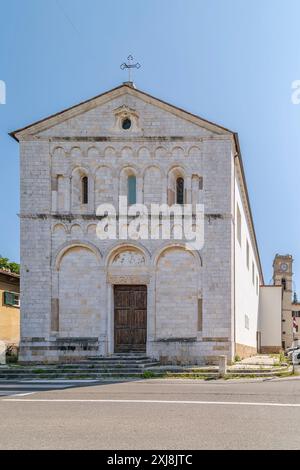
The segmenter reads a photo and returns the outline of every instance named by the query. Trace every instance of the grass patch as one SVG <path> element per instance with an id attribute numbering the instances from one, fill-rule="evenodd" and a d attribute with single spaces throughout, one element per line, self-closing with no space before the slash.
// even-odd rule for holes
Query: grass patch
<path id="1" fill-rule="evenodd" d="M 154 372 L 150 371 L 145 371 L 142 373 L 142 377 L 147 379 L 148 378 L 153 378 L 157 375 Z"/>

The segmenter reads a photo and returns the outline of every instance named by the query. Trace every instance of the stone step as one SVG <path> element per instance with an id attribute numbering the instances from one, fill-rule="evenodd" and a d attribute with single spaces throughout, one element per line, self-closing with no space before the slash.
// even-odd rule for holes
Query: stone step
<path id="1" fill-rule="evenodd" d="M 283 372 L 287 372 L 290 370 L 286 368 L 280 370 L 276 368 L 276 370 L 266 370 L 262 371 L 257 370 L 257 371 L 248 370 L 244 371 L 228 370 L 227 373 L 227 374 L 234 375 L 254 375 L 258 376 L 267 375 L 275 375 Z"/>
<path id="2" fill-rule="evenodd" d="M 75 364 L 79 366 L 83 364 L 88 365 L 93 365 L 97 364 L 99 365 L 107 363 L 114 364 L 133 364 L 131 363 L 143 364 L 150 363 L 159 364 L 158 362 L 150 359 L 138 360 L 125 360 L 117 359 L 119 360 L 113 359 L 115 360 L 106 359 L 102 359 L 104 360 L 84 361 Z"/>
<path id="3" fill-rule="evenodd" d="M 102 356 L 104 357 L 99 356 L 95 356 L 87 357 L 88 361 L 97 362 L 108 361 L 106 360 L 115 361 L 124 361 L 128 362 L 133 361 L 143 361 L 152 359 L 144 355 L 138 356 L 134 355 L 130 356 L 129 355 L 119 356 L 113 355 L 115 356 Z"/>
<path id="4" fill-rule="evenodd" d="M 218 371 L 195 371 L 160 371 L 158 370 L 154 372 L 145 370 L 132 370 L 118 371 L 114 370 L 106 371 L 88 372 L 84 370 L 82 371 L 53 371 L 49 372 L 45 371 L 41 373 L 35 373 L 27 372 L 6 374 L 1 371 L 0 374 L 0 381 L 21 380 L 33 380 L 33 381 L 45 379 L 73 380 L 88 379 L 95 380 L 103 378 L 122 378 L 138 377 L 143 378 L 145 373 L 150 373 L 149 377 L 150 379 L 153 373 L 153 377 L 168 376 L 171 378 L 199 377 L 209 379 L 218 378 Z M 271 372 L 260 372 L 255 374 L 256 377 L 274 377 L 281 372 L 276 370 Z M 228 378 L 238 376 L 253 376 L 254 374 L 248 370 L 243 373 L 231 371 L 227 375 Z M 285 372 L 289 372 L 286 368 Z"/>
<path id="5" fill-rule="evenodd" d="M 23 381 L 52 380 L 73 380 L 97 380 L 103 378 L 130 378 L 134 377 L 139 378 L 145 378 L 144 374 L 137 372 L 132 372 L 130 373 L 120 373 L 122 374 L 114 373 L 105 373 L 90 375 L 92 374 L 54 374 L 50 376 L 46 374 L 42 374 L 37 377 L 36 375 L 12 376 L 7 377 L 0 374 L 0 381 L 10 381 L 15 380 L 19 381 Z M 215 378 L 219 375 L 215 373 L 213 374 L 198 374 L 199 377 L 208 378 Z M 197 377 L 197 374 L 191 374 L 192 377 Z M 162 374 L 154 376 L 159 378 Z M 187 377 L 187 374 L 184 374 L 183 377 Z M 153 378 L 150 375 L 149 378 Z M 179 373 L 177 376 L 180 377 Z"/>
<path id="6" fill-rule="evenodd" d="M 67 373 L 98 373 L 110 371 L 118 372 L 139 371 L 143 372 L 145 370 L 155 373 L 198 373 L 204 374 L 214 372 L 218 372 L 218 369 L 214 367 L 207 367 L 203 368 L 199 367 L 190 368 L 192 367 L 159 366 L 155 363 L 139 364 L 131 363 L 126 365 L 116 364 L 86 365 L 81 364 L 75 365 L 67 364 L 56 366 L 47 366 L 25 367 L 27 366 L 5 368 L 1 369 L 0 373 L 8 375 L 15 374 L 15 375 L 28 373 L 32 374 L 47 373 L 54 373 L 58 374 Z M 263 373 L 270 374 L 274 374 L 288 371 L 288 368 L 284 367 L 285 368 L 263 369 L 228 369 L 226 373 L 243 375 L 256 374 L 258 375 Z"/>
<path id="7" fill-rule="evenodd" d="M 86 367 L 90 368 L 97 367 L 104 367 L 108 365 L 108 366 L 115 367 L 121 367 L 119 366 L 125 367 L 140 366 L 144 366 L 148 365 L 155 366 L 159 365 L 159 363 L 151 361 L 130 361 L 126 362 L 112 361 L 106 361 L 96 362 L 92 363 L 88 363 L 90 364 L 85 363 L 77 364 L 76 367 Z M 58 365 L 57 367 L 59 368 L 62 366 Z"/>
<path id="8" fill-rule="evenodd" d="M 46 369 L 34 371 L 25 371 L 27 370 L 19 371 L 11 371 L 1 372 L 1 376 L 12 376 L 10 375 L 18 376 L 27 375 L 38 376 L 43 374 L 54 375 L 72 374 L 76 375 L 81 374 L 91 375 L 105 373 L 109 372 L 118 373 L 129 373 L 133 372 L 142 373 L 148 369 L 142 368 L 136 368 L 132 367 L 132 368 L 121 369 L 115 368 L 107 368 L 91 370 L 81 369 L 68 369 L 60 370 Z"/>
<path id="9" fill-rule="evenodd" d="M 98 365 L 69 365 L 67 364 L 59 366 L 47 366 L 43 365 L 34 367 L 24 367 L 16 368 L 14 367 L 6 369 L 1 370 L 2 373 L 15 373 L 30 372 L 35 373 L 39 371 L 51 371 L 55 372 L 60 373 L 64 371 L 78 371 L 95 372 L 110 369 L 118 371 L 119 370 L 125 370 L 132 369 L 143 370 L 150 367 L 155 367 L 158 365 L 156 363 L 152 363 L 143 363 L 139 364 L 135 363 L 123 364 L 119 364 L 107 363 Z"/>
<path id="10" fill-rule="evenodd" d="M 50 374 L 43 374 L 35 375 L 31 374 L 23 375 L 15 375 L 7 376 L 0 374 L 0 381 L 5 381 L 16 380 L 20 381 L 25 380 L 31 380 L 35 381 L 37 380 L 48 379 L 50 380 L 55 379 L 64 380 L 75 379 L 79 380 L 82 379 L 86 379 L 95 380 L 107 377 L 121 378 L 124 377 L 140 377 L 140 378 L 144 377 L 143 373 L 139 372 L 125 372 L 121 373 L 111 372 L 104 372 L 97 374 Z"/>

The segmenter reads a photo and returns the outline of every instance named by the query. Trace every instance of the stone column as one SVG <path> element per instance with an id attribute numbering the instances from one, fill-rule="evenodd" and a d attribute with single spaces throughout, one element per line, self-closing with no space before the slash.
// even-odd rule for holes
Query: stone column
<path id="1" fill-rule="evenodd" d="M 71 213 L 72 211 L 72 178 L 70 175 L 67 179 L 66 187 L 67 185 L 66 194 L 66 203 L 65 207 L 68 212 Z"/>
<path id="2" fill-rule="evenodd" d="M 90 175 L 88 181 L 89 182 L 88 189 L 88 205 L 89 211 L 90 213 L 94 213 L 96 209 L 95 206 L 95 181 L 94 177 Z"/>
<path id="3" fill-rule="evenodd" d="M 150 273 L 150 280 L 147 286 L 147 346 L 146 344 L 147 350 L 147 355 L 152 356 L 152 344 L 155 339 L 155 307 L 156 309 L 155 302 L 155 269 Z"/>
<path id="4" fill-rule="evenodd" d="M 136 183 L 137 199 L 137 203 L 139 203 L 143 204 L 143 177 L 141 175 L 136 177 Z"/>
<path id="5" fill-rule="evenodd" d="M 191 204 L 192 202 L 192 180 L 191 176 L 186 176 L 185 181 L 186 198 L 186 202 L 187 204 Z"/>
<path id="6" fill-rule="evenodd" d="M 113 287 L 111 283 L 107 280 L 106 296 L 107 302 L 107 354 L 112 354 L 114 351 L 113 324 L 113 306 L 112 295 Z"/>
<path id="7" fill-rule="evenodd" d="M 162 204 L 167 204 L 168 200 L 167 195 L 168 197 L 168 176 L 166 176 L 163 181 L 163 185 L 161 199 Z"/>
<path id="8" fill-rule="evenodd" d="M 219 375 L 220 377 L 224 377 L 226 375 L 227 369 L 227 356 L 223 355 L 222 355 L 220 356 L 219 357 Z"/>

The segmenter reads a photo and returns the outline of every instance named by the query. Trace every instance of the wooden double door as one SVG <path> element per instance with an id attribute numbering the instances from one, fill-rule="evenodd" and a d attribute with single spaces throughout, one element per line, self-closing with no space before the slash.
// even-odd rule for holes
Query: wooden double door
<path id="1" fill-rule="evenodd" d="M 114 285 L 114 334 L 115 352 L 146 352 L 147 321 L 147 286 L 141 285 Z"/>

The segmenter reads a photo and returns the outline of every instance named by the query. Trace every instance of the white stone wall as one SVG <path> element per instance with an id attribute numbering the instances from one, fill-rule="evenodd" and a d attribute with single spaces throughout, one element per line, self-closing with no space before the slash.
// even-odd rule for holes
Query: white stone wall
<path id="1" fill-rule="evenodd" d="M 281 325 L 282 305 L 282 290 L 281 286 L 262 286 L 260 292 L 260 303 L 259 307 L 260 313 L 259 330 L 261 333 L 261 347 L 263 352 L 278 352 L 281 348 L 281 341 L 282 329 Z"/>
<path id="2" fill-rule="evenodd" d="M 148 284 L 147 354 L 173 362 L 197 362 L 214 361 L 219 354 L 227 354 L 230 360 L 233 356 L 233 242 L 234 236 L 232 139 L 228 133 L 221 134 L 191 122 L 135 96 L 120 93 L 118 97 L 39 133 L 39 140 L 34 139 L 21 141 L 21 180 L 22 310 L 22 360 L 55 360 L 68 354 L 57 347 L 61 338 L 98 337 L 98 344 L 90 349 L 75 351 L 74 355 L 108 354 L 113 352 L 113 304 L 112 289 L 114 283 Z M 184 176 L 186 202 L 203 203 L 205 207 L 205 244 L 199 254 L 185 252 L 173 241 L 151 240 L 127 244 L 131 250 L 143 253 L 146 265 L 112 266 L 111 256 L 126 247 L 126 241 L 100 241 L 96 236 L 96 207 L 103 202 L 117 202 L 118 196 L 124 192 L 123 178 L 129 171 L 137 176 L 138 202 L 167 202 L 174 173 Z M 123 104 L 133 109 L 138 116 L 137 127 L 132 133 L 117 129 L 114 110 Z M 81 175 L 89 177 L 89 203 L 82 205 L 79 196 Z M 197 326 L 199 298 L 203 306 L 201 332 Z"/>
<path id="3" fill-rule="evenodd" d="M 101 290 L 104 290 L 105 286 L 101 285 L 99 275 L 99 262 L 93 252 L 83 247 L 75 247 L 67 251 L 60 262 L 59 269 L 59 332 L 62 337 L 99 337 L 100 333 L 100 319 L 103 314 L 101 311 Z"/>
<path id="4" fill-rule="evenodd" d="M 163 253 L 157 262 L 156 273 L 156 325 L 155 332 L 157 340 L 164 340 L 172 338 L 180 338 L 184 339 L 193 337 L 197 338 L 197 316 L 198 294 L 198 281 L 199 273 L 196 266 L 193 254 L 185 250 L 177 248 L 171 248 Z"/>
<path id="5" fill-rule="evenodd" d="M 235 186 L 235 280 L 235 336 L 237 344 L 248 346 L 256 351 L 257 345 L 257 336 L 259 317 L 259 294 L 261 281 L 257 259 L 255 255 L 253 239 L 250 234 L 249 223 L 246 215 L 245 206 L 242 201 L 240 183 L 236 177 Z M 239 242 L 237 234 L 237 205 L 241 214 L 241 243 Z M 249 265 L 247 265 L 247 242 L 249 247 Z"/>

